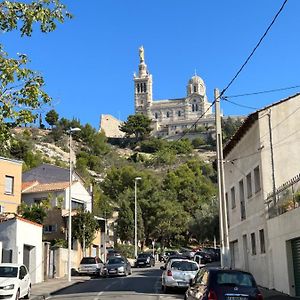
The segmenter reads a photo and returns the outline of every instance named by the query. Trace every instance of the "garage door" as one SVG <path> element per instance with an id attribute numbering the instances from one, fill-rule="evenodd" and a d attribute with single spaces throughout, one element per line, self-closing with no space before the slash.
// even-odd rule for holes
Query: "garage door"
<path id="1" fill-rule="evenodd" d="M 294 272 L 295 288 L 296 296 L 300 296 L 300 238 L 298 238 L 293 240 L 292 241 L 292 250 L 293 262 Z"/>

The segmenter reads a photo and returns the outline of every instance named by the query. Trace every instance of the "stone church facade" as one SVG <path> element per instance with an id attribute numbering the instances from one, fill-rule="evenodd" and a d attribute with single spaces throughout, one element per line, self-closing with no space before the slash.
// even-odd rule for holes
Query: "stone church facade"
<path id="1" fill-rule="evenodd" d="M 148 71 L 144 56 L 144 51 L 143 47 L 140 47 L 139 52 L 139 69 L 138 74 L 134 74 L 134 95 L 135 113 L 147 115 L 153 121 L 153 129 L 152 134 L 157 137 L 171 138 L 179 135 L 187 131 L 191 132 L 196 131 L 198 127 L 204 127 L 206 128 L 215 126 L 215 117 L 212 111 L 211 103 L 208 100 L 206 94 L 206 87 L 203 80 L 199 76 L 195 75 L 188 81 L 187 88 L 187 93 L 185 97 L 176 99 L 157 100 L 153 100 L 152 93 L 152 76 Z"/>

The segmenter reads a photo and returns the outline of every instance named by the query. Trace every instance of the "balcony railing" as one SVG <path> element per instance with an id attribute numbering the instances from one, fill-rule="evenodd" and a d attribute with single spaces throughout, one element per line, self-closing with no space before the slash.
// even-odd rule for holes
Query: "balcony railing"
<path id="1" fill-rule="evenodd" d="M 299 174 L 287 182 L 277 189 L 275 195 L 272 193 L 268 194 L 268 196 L 265 202 L 269 220 L 270 219 L 297 208 L 300 206 L 300 174 Z"/>

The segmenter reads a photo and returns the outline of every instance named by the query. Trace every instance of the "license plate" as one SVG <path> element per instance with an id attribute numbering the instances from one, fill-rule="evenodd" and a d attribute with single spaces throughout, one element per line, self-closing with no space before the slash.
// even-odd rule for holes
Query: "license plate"
<path id="1" fill-rule="evenodd" d="M 116 273 L 118 271 L 114 270 L 109 270 L 109 273 Z"/>
<path id="2" fill-rule="evenodd" d="M 183 282 L 178 282 L 178 286 L 187 286 L 187 283 Z"/>
<path id="3" fill-rule="evenodd" d="M 246 296 L 228 296 L 227 295 L 226 300 L 248 300 L 248 297 Z"/>
<path id="4" fill-rule="evenodd" d="M 145 263 L 143 262 L 139 262 L 140 263 L 137 263 L 141 265 Z"/>

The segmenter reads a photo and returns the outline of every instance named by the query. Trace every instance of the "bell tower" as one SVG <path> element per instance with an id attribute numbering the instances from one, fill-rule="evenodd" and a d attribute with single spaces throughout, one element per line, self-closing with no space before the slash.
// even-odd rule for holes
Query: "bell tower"
<path id="1" fill-rule="evenodd" d="M 152 100 L 152 75 L 148 72 L 147 67 L 146 63 L 145 65 L 144 49 L 142 45 L 139 49 L 139 70 L 138 75 L 134 74 L 134 91 L 135 109 L 135 113 L 138 114 L 138 113 L 146 115 L 152 119 L 151 112 Z"/>

